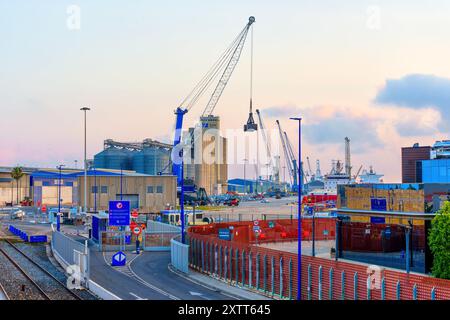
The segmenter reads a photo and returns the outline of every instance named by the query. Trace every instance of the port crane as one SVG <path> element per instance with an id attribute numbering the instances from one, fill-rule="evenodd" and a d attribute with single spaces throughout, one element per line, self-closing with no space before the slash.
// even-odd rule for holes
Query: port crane
<path id="1" fill-rule="evenodd" d="M 297 191 L 298 177 L 297 179 L 298 173 L 298 168 L 297 161 L 292 150 L 292 147 L 290 143 L 286 133 L 282 129 L 279 120 L 275 120 L 278 128 L 279 134 L 283 149 L 285 160 L 289 173 L 292 191 Z M 301 175 L 304 177 L 304 174 Z"/>
<path id="2" fill-rule="evenodd" d="M 260 131 L 263 138 L 264 143 L 266 147 L 266 152 L 268 159 L 269 163 L 268 164 L 271 169 L 272 167 L 272 171 L 273 175 L 272 175 L 270 180 L 275 183 L 279 185 L 279 168 L 276 163 L 273 162 L 271 148 L 270 139 L 267 138 L 266 131 L 267 131 L 265 126 L 259 109 L 256 109 L 256 112 L 258 120 Z"/>
<path id="3" fill-rule="evenodd" d="M 178 159 L 181 155 L 182 148 L 180 143 L 181 139 L 184 117 L 198 101 L 206 90 L 209 88 L 214 81 L 220 74 L 220 77 L 210 98 L 202 114 L 202 117 L 210 116 L 214 110 L 233 72 L 239 60 L 249 31 L 256 19 L 252 15 L 245 26 L 238 35 L 205 75 L 188 95 L 181 103 L 174 112 L 176 116 L 174 140 L 172 151 L 172 159 Z M 177 176 L 177 182 L 180 186 L 183 178 L 181 164 L 177 161 L 172 163 L 172 173 Z M 250 93 L 250 111 L 249 118 L 246 125 L 247 131 L 252 131 L 257 130 L 257 125 L 254 123 L 252 115 L 252 97 Z"/>

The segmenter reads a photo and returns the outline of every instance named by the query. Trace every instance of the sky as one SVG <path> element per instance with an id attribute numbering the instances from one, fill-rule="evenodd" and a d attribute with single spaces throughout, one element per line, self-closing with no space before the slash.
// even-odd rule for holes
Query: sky
<path id="1" fill-rule="evenodd" d="M 344 160 L 344 137 L 350 137 L 353 168 L 373 166 L 375 170 L 385 174 L 385 181 L 396 182 L 401 180 L 401 146 L 428 145 L 448 137 L 450 96 L 450 45 L 450 3 L 446 1 L 383 1 L 379 0 L 323 1 L 200 1 L 98 0 L 74 1 L 55 0 L 25 1 L 0 0 L 0 166 L 20 165 L 52 167 L 62 163 L 72 167 L 76 159 L 80 165 L 83 155 L 83 113 L 78 109 L 88 105 L 88 158 L 103 149 L 103 140 L 139 141 L 147 137 L 167 141 L 172 139 L 175 119 L 173 111 L 243 27 L 251 14 L 255 16 L 253 100 L 255 107 L 260 109 L 267 127 L 273 129 L 278 118 L 295 146 L 298 140 L 296 123 L 288 118 L 294 116 L 303 117 L 302 156 L 320 160 L 323 172 L 329 171 L 332 159 Z M 248 116 L 250 55 L 248 42 L 239 63 L 214 112 L 220 116 L 223 129 L 240 129 Z M 186 115 L 185 128 L 194 125 L 207 102 L 207 96 Z M 240 175 L 240 169 L 230 171 L 230 177 Z"/>

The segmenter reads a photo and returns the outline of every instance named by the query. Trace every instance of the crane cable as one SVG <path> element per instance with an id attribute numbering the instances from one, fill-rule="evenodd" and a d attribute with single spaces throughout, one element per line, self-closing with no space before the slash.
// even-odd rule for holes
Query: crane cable
<path id="1" fill-rule="evenodd" d="M 252 111 L 252 104 L 253 86 L 253 52 L 254 48 L 253 43 L 253 24 L 251 27 L 251 43 L 250 62 L 250 114 Z"/>

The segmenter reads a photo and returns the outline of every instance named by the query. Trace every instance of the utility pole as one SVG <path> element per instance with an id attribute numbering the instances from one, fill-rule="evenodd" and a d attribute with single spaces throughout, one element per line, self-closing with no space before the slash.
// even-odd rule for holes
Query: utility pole
<path id="1" fill-rule="evenodd" d="M 243 159 L 244 163 L 244 194 L 248 193 L 247 192 L 247 188 L 246 173 L 246 161 L 247 163 L 248 159 Z"/>
<path id="2" fill-rule="evenodd" d="M 61 192 L 62 174 L 62 167 L 66 166 L 64 165 L 60 165 L 56 167 L 59 171 L 58 191 L 58 210 L 56 218 L 57 218 L 57 230 L 59 233 L 60 229 L 60 223 L 61 205 Z"/>
<path id="3" fill-rule="evenodd" d="M 84 212 L 87 213 L 87 125 L 86 121 L 87 121 L 86 115 L 86 111 L 90 111 L 90 108 L 86 107 L 79 109 L 84 112 Z"/>
<path id="4" fill-rule="evenodd" d="M 302 285 L 301 277 L 302 265 L 301 267 L 302 255 L 301 243 L 302 241 L 302 227 L 301 222 L 302 224 L 301 213 L 301 203 L 302 185 L 301 180 L 302 182 L 302 172 L 299 166 L 298 172 L 299 178 L 297 182 L 298 192 L 298 260 L 298 264 L 297 271 L 298 269 L 297 280 L 297 300 L 301 300 L 301 291 Z M 301 122 L 302 118 L 289 118 L 292 120 L 298 121 L 298 134 L 299 144 L 298 159 L 301 164 Z"/>

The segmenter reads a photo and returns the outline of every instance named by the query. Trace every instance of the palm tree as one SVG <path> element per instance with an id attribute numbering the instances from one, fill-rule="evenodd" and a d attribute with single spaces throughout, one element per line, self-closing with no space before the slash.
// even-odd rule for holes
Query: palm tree
<path id="1" fill-rule="evenodd" d="M 17 195 L 17 204 L 19 204 L 19 181 L 24 175 L 24 171 L 23 173 L 22 167 L 17 166 L 19 167 L 14 167 L 11 172 L 11 176 L 15 181 L 16 179 Z"/>

